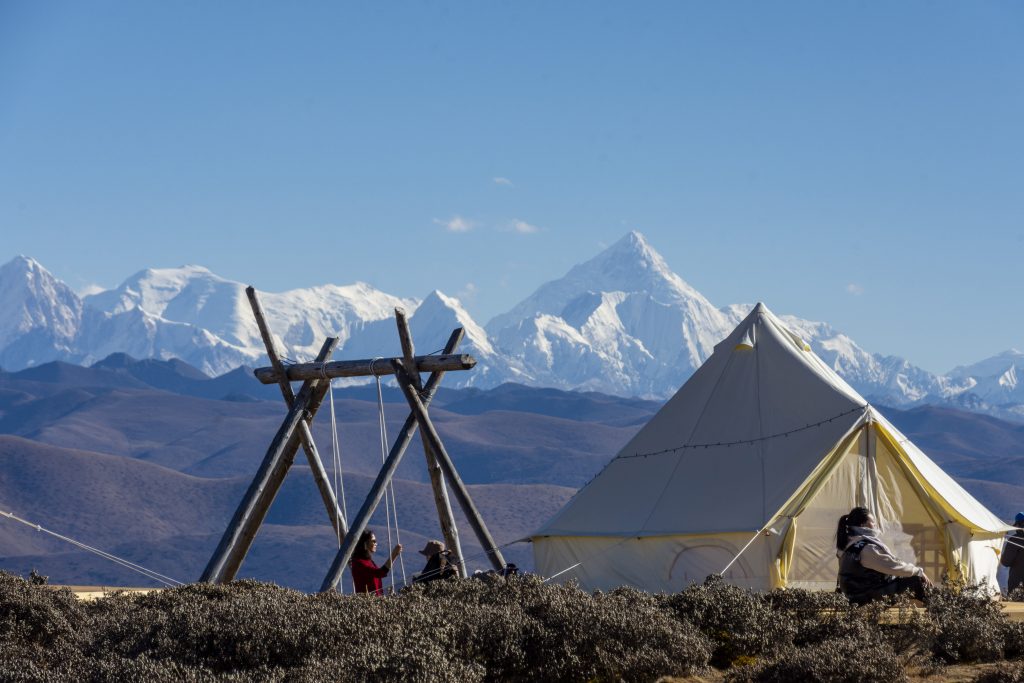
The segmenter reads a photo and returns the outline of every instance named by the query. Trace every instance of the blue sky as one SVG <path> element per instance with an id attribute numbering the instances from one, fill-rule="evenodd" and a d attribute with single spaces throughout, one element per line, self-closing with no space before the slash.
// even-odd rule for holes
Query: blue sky
<path id="1" fill-rule="evenodd" d="M 422 297 L 434 287 L 459 296 L 482 323 L 633 229 L 641 230 L 680 275 L 718 305 L 763 300 L 776 311 L 830 322 L 872 351 L 897 354 L 936 372 L 1024 344 L 1021 273 L 1024 246 L 1024 4 L 1006 2 L 795 3 L 595 2 L 339 3 L 2 1 L 0 12 L 0 262 L 27 253 L 75 287 L 112 286 L 139 269 L 195 263 L 269 291 L 360 279 L 397 295 Z"/>

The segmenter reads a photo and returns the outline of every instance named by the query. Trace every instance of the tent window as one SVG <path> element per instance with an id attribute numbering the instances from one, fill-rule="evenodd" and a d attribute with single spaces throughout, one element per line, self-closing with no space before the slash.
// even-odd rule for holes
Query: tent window
<path id="1" fill-rule="evenodd" d="M 927 575 L 935 580 L 940 580 L 946 570 L 945 551 L 945 544 L 939 529 L 931 524 L 903 524 L 903 531 L 912 536 L 912 545 L 914 549 L 918 565 L 923 567 Z"/>

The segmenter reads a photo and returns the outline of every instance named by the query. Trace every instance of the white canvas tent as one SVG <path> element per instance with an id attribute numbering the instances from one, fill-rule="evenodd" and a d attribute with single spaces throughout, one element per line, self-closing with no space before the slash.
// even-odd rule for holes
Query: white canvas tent
<path id="1" fill-rule="evenodd" d="M 857 504 L 872 508 L 883 529 L 883 537 L 898 556 L 923 566 L 933 580 L 947 575 L 997 588 L 996 575 L 1002 536 L 1009 528 L 955 482 L 822 361 L 760 303 L 685 384 L 609 464 L 532 537 L 537 570 L 548 577 L 570 568 L 558 580 L 576 579 L 589 590 L 628 585 L 651 591 L 676 591 L 713 573 L 720 573 L 736 558 L 724 576 L 731 583 L 761 590 L 787 586 L 829 590 L 835 588 L 837 568 L 834 537 L 838 518 Z"/>

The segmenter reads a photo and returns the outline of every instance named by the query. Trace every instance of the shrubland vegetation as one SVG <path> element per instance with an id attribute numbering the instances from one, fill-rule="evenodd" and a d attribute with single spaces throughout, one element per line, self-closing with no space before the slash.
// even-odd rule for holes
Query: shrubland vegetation
<path id="1" fill-rule="evenodd" d="M 1024 624 L 1007 622 L 997 604 L 967 588 L 938 590 L 923 614 L 898 601 L 898 620 L 880 604 L 856 609 L 838 594 L 790 590 L 759 594 L 732 587 L 715 577 L 673 595 L 653 595 L 627 589 L 589 594 L 573 586 L 545 585 L 532 576 L 418 584 L 391 598 L 327 594 L 309 595 L 268 584 L 242 580 L 227 586 L 196 584 L 145 595 L 122 594 L 91 602 L 81 602 L 68 592 L 0 572 L 0 681 L 360 681 L 653 681 L 662 676 L 685 676 L 719 670 L 730 681 L 900 681 L 908 666 L 941 668 L 946 663 L 999 662 L 1024 657 Z M 984 673 L 978 681 L 1024 681 L 1021 665 L 1010 660 Z"/>

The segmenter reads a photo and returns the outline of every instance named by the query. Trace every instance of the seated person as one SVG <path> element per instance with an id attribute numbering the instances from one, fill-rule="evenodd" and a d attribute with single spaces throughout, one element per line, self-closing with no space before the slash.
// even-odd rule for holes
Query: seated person
<path id="1" fill-rule="evenodd" d="M 402 551 L 402 544 L 395 545 L 389 557 L 382 566 L 377 566 L 372 557 L 377 547 L 377 540 L 375 534 L 369 530 L 365 530 L 361 535 L 358 542 L 350 565 L 355 592 L 379 595 L 384 595 L 382 579 L 388 575 L 394 561 Z"/>
<path id="2" fill-rule="evenodd" d="M 1005 540 L 1000 560 L 1002 565 L 1009 568 L 1007 592 L 1011 593 L 1024 583 L 1024 512 L 1018 512 L 1014 521 L 1014 526 L 1018 528 L 1016 532 Z"/>
<path id="3" fill-rule="evenodd" d="M 428 541 L 421 553 L 428 558 L 427 562 L 423 570 L 414 579 L 414 583 L 423 583 L 458 576 L 456 568 L 450 561 L 450 553 L 442 542 L 434 540 Z"/>
<path id="4" fill-rule="evenodd" d="M 840 559 L 838 586 L 851 602 L 860 605 L 909 590 L 917 600 L 925 601 L 925 587 L 933 585 L 922 568 L 897 559 L 877 536 L 877 523 L 872 513 L 865 507 L 855 507 L 850 513 L 840 518 L 836 534 L 837 554 Z"/>

